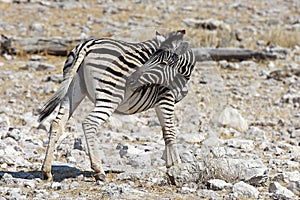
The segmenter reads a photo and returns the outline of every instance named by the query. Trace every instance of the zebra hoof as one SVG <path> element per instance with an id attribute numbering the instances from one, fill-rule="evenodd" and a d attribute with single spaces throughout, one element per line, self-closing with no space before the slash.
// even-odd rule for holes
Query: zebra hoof
<path id="1" fill-rule="evenodd" d="M 106 177 L 105 174 L 101 173 L 97 173 L 94 175 L 94 179 L 95 177 L 96 181 L 100 181 L 105 182 L 106 181 Z"/>
<path id="2" fill-rule="evenodd" d="M 52 181 L 53 180 L 53 176 L 52 176 L 51 172 L 47 172 L 43 171 L 43 179 L 47 181 Z"/>

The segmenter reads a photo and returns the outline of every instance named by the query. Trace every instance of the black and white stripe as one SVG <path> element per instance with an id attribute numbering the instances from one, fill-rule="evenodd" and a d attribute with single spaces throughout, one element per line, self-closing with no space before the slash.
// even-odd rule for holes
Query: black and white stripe
<path id="1" fill-rule="evenodd" d="M 128 87 L 132 88 L 134 90 L 142 86 L 147 85 L 151 85 L 155 84 L 164 86 L 173 91 L 176 97 L 176 102 L 180 101 L 183 97 L 187 94 L 186 85 L 189 80 L 195 64 L 195 57 L 187 42 L 183 41 L 179 44 L 173 44 L 173 46 L 166 42 L 162 43 L 160 47 L 149 59 L 145 64 L 134 72 L 129 78 L 127 82 Z"/>

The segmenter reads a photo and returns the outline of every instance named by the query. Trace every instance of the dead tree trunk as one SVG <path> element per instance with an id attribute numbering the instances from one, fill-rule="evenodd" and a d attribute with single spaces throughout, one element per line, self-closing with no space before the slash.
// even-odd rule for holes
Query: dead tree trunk
<path id="1" fill-rule="evenodd" d="M 276 59 L 277 57 L 275 54 L 267 52 L 261 52 L 253 51 L 249 49 L 233 48 L 194 48 L 193 51 L 196 57 L 196 61 L 200 62 L 203 61 L 211 60 L 218 61 L 222 60 L 233 61 L 240 61 L 253 59 L 258 60 L 272 59 Z"/>
<path id="2" fill-rule="evenodd" d="M 12 54 L 32 54 L 41 53 L 58 56 L 66 56 L 72 49 L 77 44 L 81 42 L 87 40 L 85 39 L 74 38 L 68 39 L 59 37 L 49 38 L 9 38 L 3 35 L 1 37 L 0 48 L 0 52 L 1 54 L 5 53 Z"/>
<path id="3" fill-rule="evenodd" d="M 71 49 L 77 44 L 91 38 L 81 39 L 76 38 L 74 39 L 69 39 L 57 37 L 53 38 L 22 38 L 12 39 L 2 35 L 0 42 L 0 54 L 3 55 L 4 53 L 11 54 L 28 54 L 41 53 L 59 56 L 66 56 Z M 259 60 L 272 59 L 277 59 L 276 55 L 268 52 L 261 52 L 253 51 L 248 49 L 232 48 L 194 48 L 193 51 L 196 57 L 197 62 L 212 60 L 217 61 L 222 60 L 239 61 L 253 59 Z"/>

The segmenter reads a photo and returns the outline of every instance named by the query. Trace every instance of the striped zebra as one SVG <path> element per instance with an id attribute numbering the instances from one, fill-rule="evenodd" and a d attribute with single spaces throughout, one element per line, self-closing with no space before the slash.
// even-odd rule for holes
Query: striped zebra
<path id="1" fill-rule="evenodd" d="M 68 56 L 64 66 L 63 73 L 64 78 L 59 89 L 46 103 L 42 108 L 40 112 L 39 121 L 41 122 L 54 111 L 59 104 L 59 110 L 57 116 L 51 123 L 49 134 L 49 141 L 44 162 L 42 167 L 42 171 L 45 179 L 52 180 L 51 167 L 55 145 L 61 135 L 62 129 L 77 107 L 86 95 L 94 104 L 94 108 L 85 119 L 82 124 L 87 144 L 88 152 L 95 179 L 105 181 L 105 174 L 101 164 L 96 135 L 98 129 L 114 112 L 124 114 L 133 114 L 155 107 L 156 112 L 162 127 L 165 144 L 165 150 L 166 166 L 169 167 L 180 162 L 180 160 L 176 146 L 174 120 L 174 105 L 177 101 L 173 90 L 162 84 L 152 84 L 149 82 L 136 87 L 133 80 L 134 76 L 140 79 L 137 75 L 139 67 L 145 68 L 145 63 L 150 64 L 149 59 L 150 57 L 153 64 L 158 65 L 162 63 L 165 64 L 170 61 L 165 54 L 171 55 L 168 50 L 161 47 L 167 47 L 174 50 L 182 44 L 185 31 L 181 30 L 163 35 L 158 33 L 154 39 L 139 43 L 129 43 L 108 38 L 94 39 L 81 43 L 72 50 Z M 188 80 L 195 61 L 194 57 L 190 55 L 190 59 L 182 62 L 181 70 L 185 70 L 180 72 Z M 155 59 L 158 57 L 164 57 L 167 59 Z"/>

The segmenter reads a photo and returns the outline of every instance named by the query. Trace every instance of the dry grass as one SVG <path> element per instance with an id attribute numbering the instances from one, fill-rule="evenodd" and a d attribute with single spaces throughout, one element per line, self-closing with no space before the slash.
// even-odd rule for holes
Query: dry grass
<path id="1" fill-rule="evenodd" d="M 24 23 L 27 28 L 34 20 L 43 23 L 47 28 L 47 36 L 52 37 L 56 36 L 69 37 L 78 37 L 82 31 L 81 28 L 85 26 L 90 16 L 101 19 L 103 16 L 103 8 L 91 5 L 91 9 L 72 9 L 62 13 L 60 8 L 49 8 L 45 13 L 47 20 L 41 21 L 36 9 L 28 10 L 22 10 L 22 4 L 6 4 L 0 3 L 0 10 L 6 10 L 5 15 L 1 20 L 14 24 Z M 201 29 L 196 29 L 188 27 L 182 24 L 182 20 L 186 18 L 193 18 L 201 16 L 203 18 L 213 18 L 222 20 L 225 16 L 221 16 L 222 10 L 215 12 L 205 8 L 204 12 L 180 13 L 179 17 L 176 13 L 170 13 L 167 19 L 163 19 L 164 24 L 148 29 L 169 29 L 173 30 L 185 28 L 192 43 L 193 47 L 236 46 L 236 41 L 230 32 L 225 32 L 221 30 L 210 31 Z M 248 35 L 252 40 L 248 43 L 243 44 L 247 47 L 255 48 L 255 41 L 262 40 L 271 45 L 279 45 L 283 47 L 293 47 L 300 44 L 300 36 L 299 32 L 287 30 L 280 26 L 275 26 L 270 28 L 267 33 L 255 35 Z M 244 104 L 248 105 L 248 109 L 242 110 L 243 116 L 252 115 L 258 115 L 266 121 L 277 119 L 279 115 L 288 122 L 292 117 L 290 113 L 280 108 L 276 108 L 266 114 L 264 107 L 271 106 L 273 102 L 269 102 L 262 97 L 256 97 L 252 99 L 245 99 Z M 239 174 L 227 175 L 218 163 L 218 158 L 208 156 L 203 158 L 206 171 L 199 177 L 204 183 L 213 178 L 219 178 L 232 183 L 239 177 Z M 152 16 L 156 16 L 159 20 L 162 10 L 156 10 L 151 7 L 147 7 L 143 4 L 136 4 L 134 8 L 134 12 L 125 10 L 111 16 L 112 21 L 119 22 L 127 22 L 133 14 L 142 14 Z M 65 195 L 80 196 L 91 195 L 91 197 L 98 198 L 102 195 L 99 187 L 92 184 L 93 179 L 91 178 L 86 182 L 80 181 L 81 186 L 77 189 L 72 190 L 67 194 L 63 194 L 64 192 L 59 191 L 62 197 Z M 47 59 L 47 63 L 53 64 L 57 66 L 57 70 L 53 72 L 30 72 L 33 77 L 42 79 L 52 74 L 60 74 L 62 69 L 65 58 L 46 55 Z M 8 62 L 4 59 L 0 57 L 0 62 L 6 63 L 0 70 L 8 70 L 19 71 L 20 64 L 18 62 L 25 62 L 29 60 L 29 55 L 17 56 L 17 61 Z M 169 186 L 157 186 L 155 185 L 150 187 L 140 186 L 149 192 L 161 195 L 165 194 L 176 193 L 176 188 Z M 209 91 L 209 86 L 203 86 L 201 91 L 206 90 L 200 97 L 211 98 L 204 102 L 207 107 L 217 107 L 217 98 L 211 94 L 215 91 Z M 107 25 L 94 23 L 89 34 L 97 36 L 111 36 L 109 35 L 102 35 L 98 32 Z M 215 72 L 218 76 L 237 73 L 238 74 L 248 75 L 248 71 L 243 71 L 246 67 L 236 71 L 229 71 L 223 70 Z M 249 12 L 247 11 L 240 16 L 243 23 L 239 27 L 231 26 L 232 30 L 248 25 Z M 13 88 L 17 82 L 6 82 L 4 79 L 1 83 L 7 87 L 1 87 L 0 91 L 3 95 L 7 88 Z M 45 101 L 46 97 L 32 91 L 32 98 L 37 99 L 41 104 Z M 138 30 L 134 30 L 138 33 L 135 37 L 139 40 L 143 40 L 145 35 Z M 22 121 L 19 119 L 11 119 L 12 124 L 21 125 Z M 240 105 L 240 100 L 225 100 L 235 105 Z M 35 105 L 24 107 L 25 111 L 32 111 Z M 24 85 L 29 85 L 30 83 L 23 83 L 24 79 L 20 78 L 17 83 Z M 256 105 L 258 98 L 261 105 L 256 109 L 252 111 L 251 107 L 258 107 Z M 24 97 L 18 98 L 13 106 L 24 100 Z M 7 32 L 2 33 L 10 36 L 14 36 L 14 31 Z M 278 91 L 273 93 L 280 98 L 283 91 Z M 65 22 L 64 26 L 54 26 L 54 23 Z M 155 31 L 149 31 L 147 37 L 153 37 Z M 30 36 L 30 32 L 27 32 L 21 37 Z M 24 13 L 21 15 L 14 12 L 16 6 L 19 13 Z M 263 6 L 256 2 L 255 7 Z M 267 87 L 262 80 L 262 87 Z M 230 2 L 230 0 L 222 0 L 222 2 Z M 91 1 L 91 4 L 96 5 L 95 1 Z M 10 97 L 5 95 L 7 102 Z M 161 5 L 165 9 L 168 5 Z M 73 27 L 74 22 L 79 25 Z M 220 1 L 214 0 L 217 5 Z M 256 81 L 257 77 L 251 77 Z M 109 200 L 109 197 L 101 196 Z M 122 1 L 115 4 L 122 4 Z M 24 71 L 24 75 L 29 72 Z M 111 175 L 111 180 L 115 175 Z M 4 15 L 0 13 L 0 17 Z M 264 91 L 260 91 L 262 95 Z M 30 102 L 30 99 L 25 100 Z M 77 190 L 80 189 L 81 193 Z M 242 79 L 241 82 L 246 79 Z"/>
<path id="2" fill-rule="evenodd" d="M 195 11 L 186 12 L 180 9 L 169 12 L 169 5 L 175 5 L 180 8 L 187 6 L 186 2 L 171 1 L 166 4 L 156 4 L 152 6 L 143 3 L 139 4 L 132 4 L 128 2 L 116 1 L 115 6 L 121 9 L 118 13 L 108 15 L 112 22 L 120 23 L 149 21 L 154 20 L 163 22 L 162 24 L 149 28 L 154 29 L 166 29 L 171 30 L 182 29 L 186 29 L 191 42 L 194 47 L 233 47 L 239 45 L 234 35 L 235 29 L 243 28 L 251 24 L 253 20 L 250 17 L 253 12 L 256 12 L 254 8 L 258 8 L 267 9 L 265 3 L 258 1 L 252 2 L 248 9 L 242 10 L 238 10 L 234 7 L 220 6 L 215 10 L 208 4 L 199 2 L 192 6 Z M 90 6 L 87 8 L 75 8 L 66 10 L 62 13 L 61 9 L 53 7 L 45 8 L 32 7 L 16 4 L 0 3 L 0 9 L 7 11 L 0 15 L 3 21 L 18 27 L 24 26 L 28 29 L 24 32 L 20 33 L 15 30 L 3 30 L 2 33 L 8 36 L 28 37 L 32 35 L 31 30 L 27 28 L 34 22 L 39 22 L 45 25 L 45 36 L 48 37 L 60 36 L 65 37 L 78 37 L 88 25 L 90 28 L 88 34 L 95 36 L 113 36 L 102 32 L 101 30 L 107 28 L 107 23 L 91 23 L 91 18 L 96 19 L 102 19 L 107 16 L 103 11 L 106 4 L 98 4 L 95 0 L 86 2 Z M 251 41 L 242 41 L 243 46 L 249 48 L 255 47 L 255 41 L 259 40 L 263 40 L 268 44 L 276 44 L 285 47 L 293 47 L 300 44 L 300 34 L 296 31 L 286 30 L 283 25 L 276 27 L 272 27 L 260 34 L 246 35 L 246 39 L 251 38 Z M 190 28 L 183 24 L 182 20 L 186 18 L 197 18 L 206 19 L 211 18 L 219 20 L 224 20 L 229 17 L 223 13 L 229 9 L 232 14 L 231 17 L 239 20 L 239 24 L 235 24 L 231 25 L 232 32 L 221 30 L 210 31 L 201 29 Z M 231 0 L 223 0 L 221 1 L 213 1 L 209 3 L 212 5 L 218 5 L 222 2 L 225 6 L 234 2 Z M 138 39 L 141 41 L 144 35 L 142 32 Z M 258 26 L 264 26 L 263 22 L 259 22 Z M 128 27 L 123 27 L 123 31 L 128 31 Z M 290 12 L 291 17 L 297 13 Z M 201 8 L 201 13 L 195 8 Z M 140 29 L 134 31 L 140 34 Z"/>
<path id="3" fill-rule="evenodd" d="M 278 45 L 282 47 L 290 48 L 294 48 L 296 45 L 299 46 L 300 46 L 300 35 L 299 31 L 285 30 L 284 27 L 280 26 L 274 26 L 276 27 L 271 27 L 269 31 L 267 33 L 258 35 L 257 37 L 259 40 L 263 40 L 269 45 Z"/>

